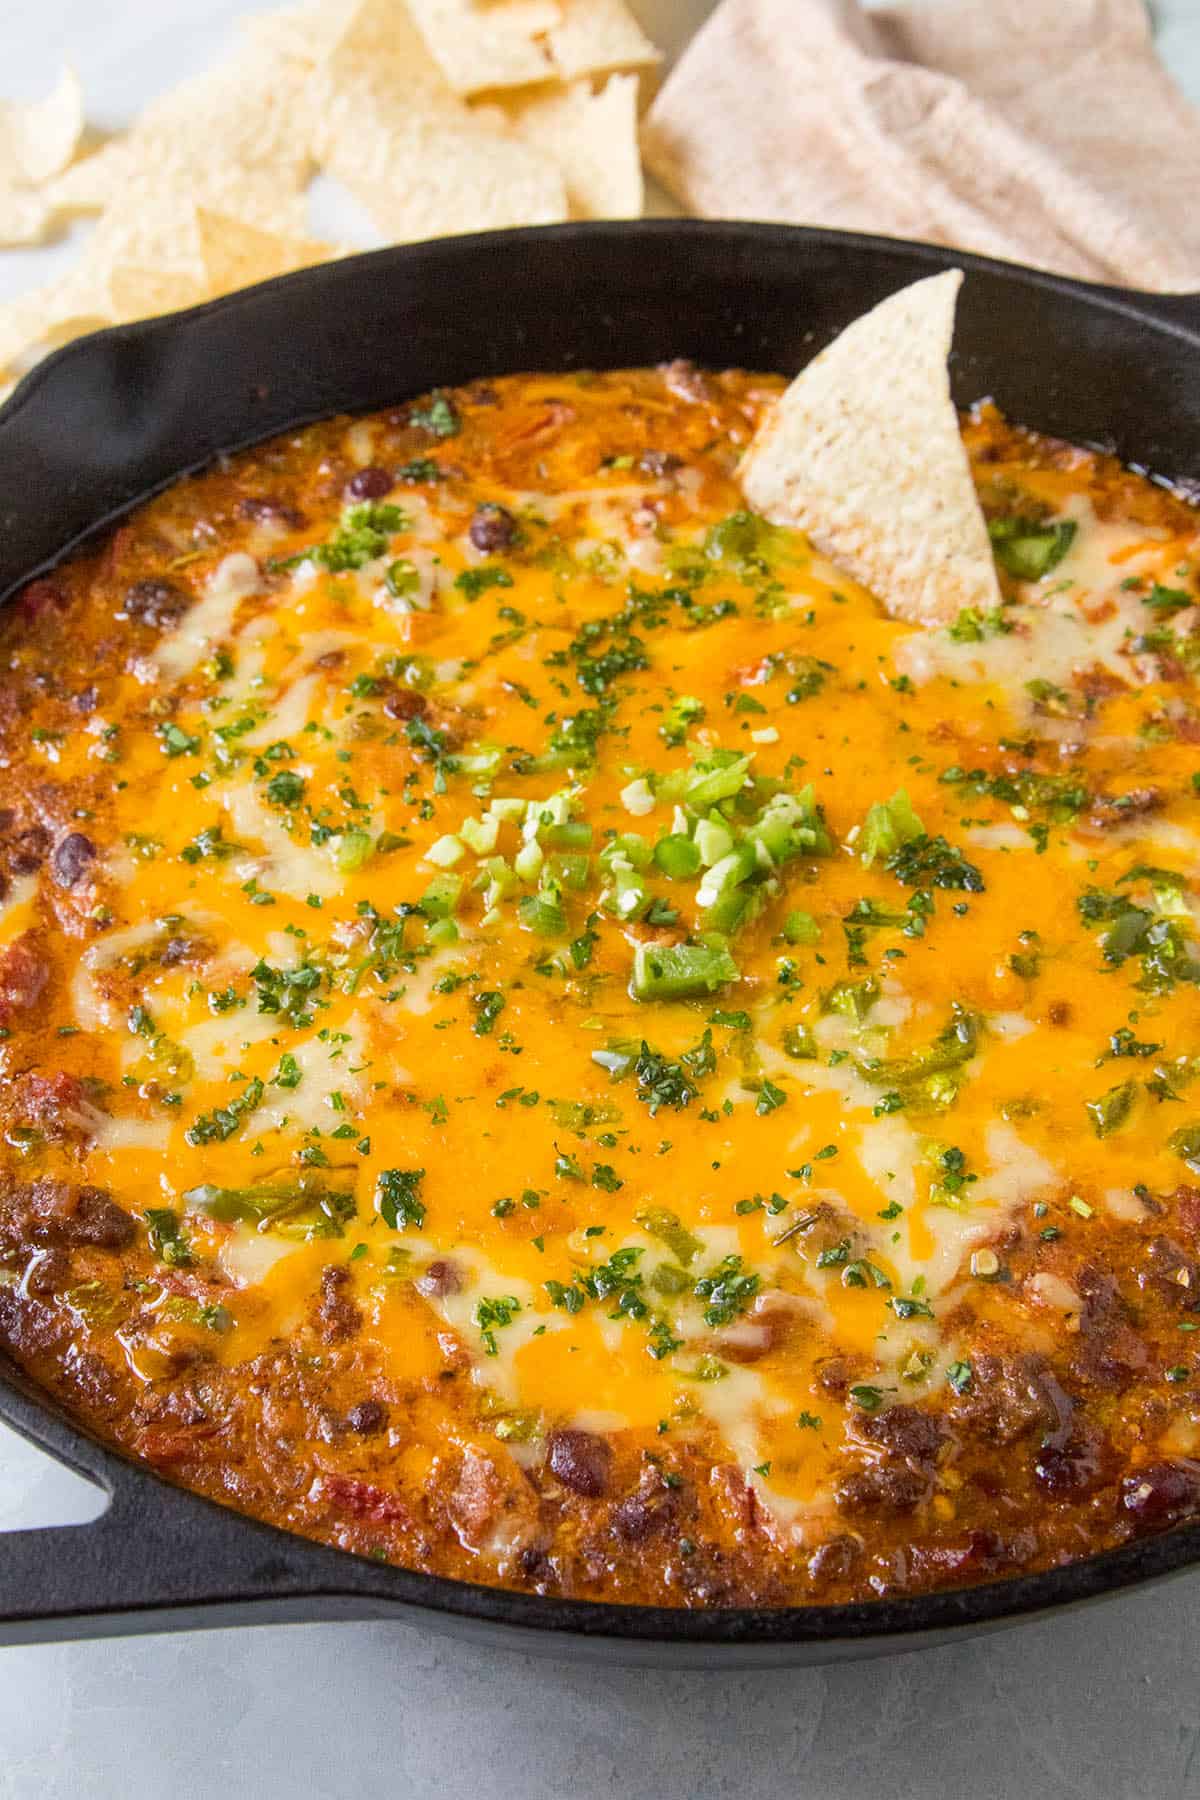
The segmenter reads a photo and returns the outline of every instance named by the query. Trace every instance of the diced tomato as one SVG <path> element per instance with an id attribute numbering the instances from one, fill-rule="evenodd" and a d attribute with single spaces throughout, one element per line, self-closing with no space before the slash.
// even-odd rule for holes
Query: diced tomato
<path id="1" fill-rule="evenodd" d="M 411 1524 L 411 1514 L 399 1496 L 390 1491 L 355 1477 L 336 1473 L 322 1475 L 314 1485 L 313 1497 L 322 1500 L 335 1510 L 378 1523 Z"/>
<path id="2" fill-rule="evenodd" d="M 38 1003 L 49 981 L 50 965 L 45 956 L 35 947 L 28 935 L 16 939 L 0 956 L 0 1022 L 6 1022 L 16 1012 L 27 1011 Z"/>

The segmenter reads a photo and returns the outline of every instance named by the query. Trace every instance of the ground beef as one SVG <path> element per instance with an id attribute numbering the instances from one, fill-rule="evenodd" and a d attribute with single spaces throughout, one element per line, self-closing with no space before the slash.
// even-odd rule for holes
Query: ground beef
<path id="1" fill-rule="evenodd" d="M 320 1296 L 317 1311 L 319 1332 L 324 1342 L 333 1344 L 341 1342 L 357 1333 L 362 1324 L 362 1312 L 345 1291 L 352 1283 L 351 1271 L 346 1266 L 330 1265 L 321 1273 Z"/>
<path id="2" fill-rule="evenodd" d="M 902 1512 L 912 1509 L 932 1493 L 934 1469 L 938 1453 L 947 1435 L 944 1423 L 936 1415 L 907 1404 L 898 1404 L 879 1414 L 862 1418 L 855 1426 L 858 1437 L 884 1452 L 879 1460 L 865 1464 L 841 1482 L 835 1495 L 840 1509 L 852 1513 L 864 1511 Z"/>
<path id="3" fill-rule="evenodd" d="M 956 1429 L 985 1442 L 1007 1446 L 1036 1427 L 1048 1428 L 1055 1416 L 1038 1381 L 1044 1363 L 1034 1355 L 1008 1359 L 986 1354 L 974 1358 L 971 1386 L 951 1402 L 947 1413 Z"/>
<path id="4" fill-rule="evenodd" d="M 704 403 L 712 400 L 712 391 L 709 379 L 692 361 L 681 357 L 661 366 L 661 373 L 665 384 L 670 392 L 678 398 L 694 404 Z"/>
<path id="5" fill-rule="evenodd" d="M 90 1186 L 75 1187 L 65 1182 L 47 1178 L 34 1182 L 21 1194 L 23 1234 L 30 1243 L 67 1248 L 89 1247 L 117 1251 L 128 1248 L 138 1234 L 134 1219 L 102 1189 Z"/>
<path id="6" fill-rule="evenodd" d="M 1101 796 L 1094 797 L 1088 816 L 1088 823 L 1097 829 L 1110 829 L 1159 811 L 1164 803 L 1164 796 L 1160 788 L 1146 787 L 1131 790 L 1125 794 L 1113 797 Z"/>
<path id="7" fill-rule="evenodd" d="M 164 578 L 151 578 L 137 581 L 126 590 L 122 608 L 131 618 L 158 631 L 163 631 L 177 624 L 192 603 L 192 595 L 176 583 Z"/>
<path id="8" fill-rule="evenodd" d="M 10 836 L 6 831 L 2 850 L 9 873 L 15 877 L 35 873 L 42 865 L 50 850 L 52 841 L 50 833 L 41 825 L 33 825 L 13 832 Z"/>
<path id="9" fill-rule="evenodd" d="M 1071 1375 L 1078 1381 L 1109 1391 L 1122 1391 L 1147 1364 L 1145 1344 L 1132 1328 L 1130 1311 L 1110 1271 L 1094 1264 L 1086 1264 L 1077 1273 L 1073 1282 L 1084 1303 L 1080 1314 L 1077 1348 L 1071 1362 Z"/>
<path id="10" fill-rule="evenodd" d="M 291 530 L 301 530 L 306 522 L 304 515 L 295 507 L 273 496 L 244 497 L 237 506 L 238 515 L 255 523 L 276 524 Z"/>

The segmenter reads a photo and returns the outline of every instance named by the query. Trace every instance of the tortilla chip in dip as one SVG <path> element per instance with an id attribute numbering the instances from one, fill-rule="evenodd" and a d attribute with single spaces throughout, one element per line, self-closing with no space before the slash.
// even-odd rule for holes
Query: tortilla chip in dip
<path id="1" fill-rule="evenodd" d="M 741 485 L 752 506 L 774 521 L 804 530 L 817 548 L 876 594 L 891 614 L 925 624 L 947 623 L 966 607 L 993 609 L 1002 601 L 992 552 L 951 398 L 947 362 L 962 271 L 950 270 L 902 289 L 846 328 L 792 383 L 755 434 L 740 468 Z"/>

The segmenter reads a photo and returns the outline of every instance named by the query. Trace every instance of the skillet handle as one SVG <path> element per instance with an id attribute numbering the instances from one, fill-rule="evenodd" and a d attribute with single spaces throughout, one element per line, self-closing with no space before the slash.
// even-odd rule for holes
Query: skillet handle
<path id="1" fill-rule="evenodd" d="M 357 1579 L 351 1560 L 332 1550 L 295 1539 L 134 1468 L 102 1446 L 54 1429 L 55 1421 L 43 1419 L 21 1433 L 109 1495 L 108 1509 L 88 1524 L 0 1532 L 0 1646 L 188 1628 L 304 1619 L 375 1616 L 395 1609 L 378 1590 L 385 1582 Z M 9 1414 L 8 1422 L 21 1429 L 26 1422 Z M 388 1576 L 366 1564 L 363 1574 Z"/>

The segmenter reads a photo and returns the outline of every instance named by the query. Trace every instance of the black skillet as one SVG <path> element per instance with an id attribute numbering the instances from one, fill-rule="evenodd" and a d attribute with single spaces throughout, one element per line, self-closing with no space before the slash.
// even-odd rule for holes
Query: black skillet
<path id="1" fill-rule="evenodd" d="M 580 225 L 452 239 L 361 256 L 275 281 L 184 314 L 108 331 L 65 348 L 35 370 L 0 411 L 0 599 L 89 533 L 212 456 L 330 413 L 376 409 L 437 385 L 518 370 L 643 365 L 682 355 L 706 364 L 794 372 L 848 322 L 904 283 L 954 263 L 967 269 L 955 340 L 954 389 L 960 404 L 990 395 L 1011 418 L 1079 443 L 1101 446 L 1156 475 L 1200 484 L 1200 300 L 1098 288 L 940 249 L 830 232 L 739 224 L 657 221 L 637 224 Z M 961 1590 L 847 1606 L 690 1612 L 547 1599 L 395 1569 L 313 1544 L 174 1488 L 94 1441 L 13 1368 L 0 1363 L 0 1418 L 101 1487 L 111 1503 L 95 1524 L 11 1533 L 0 1539 L 0 1643 L 267 1621 L 397 1617 L 529 1649 L 629 1662 L 721 1667 L 828 1661 L 939 1642 L 1118 1591 L 1200 1563 L 1200 1524 L 1045 1573 Z"/>

